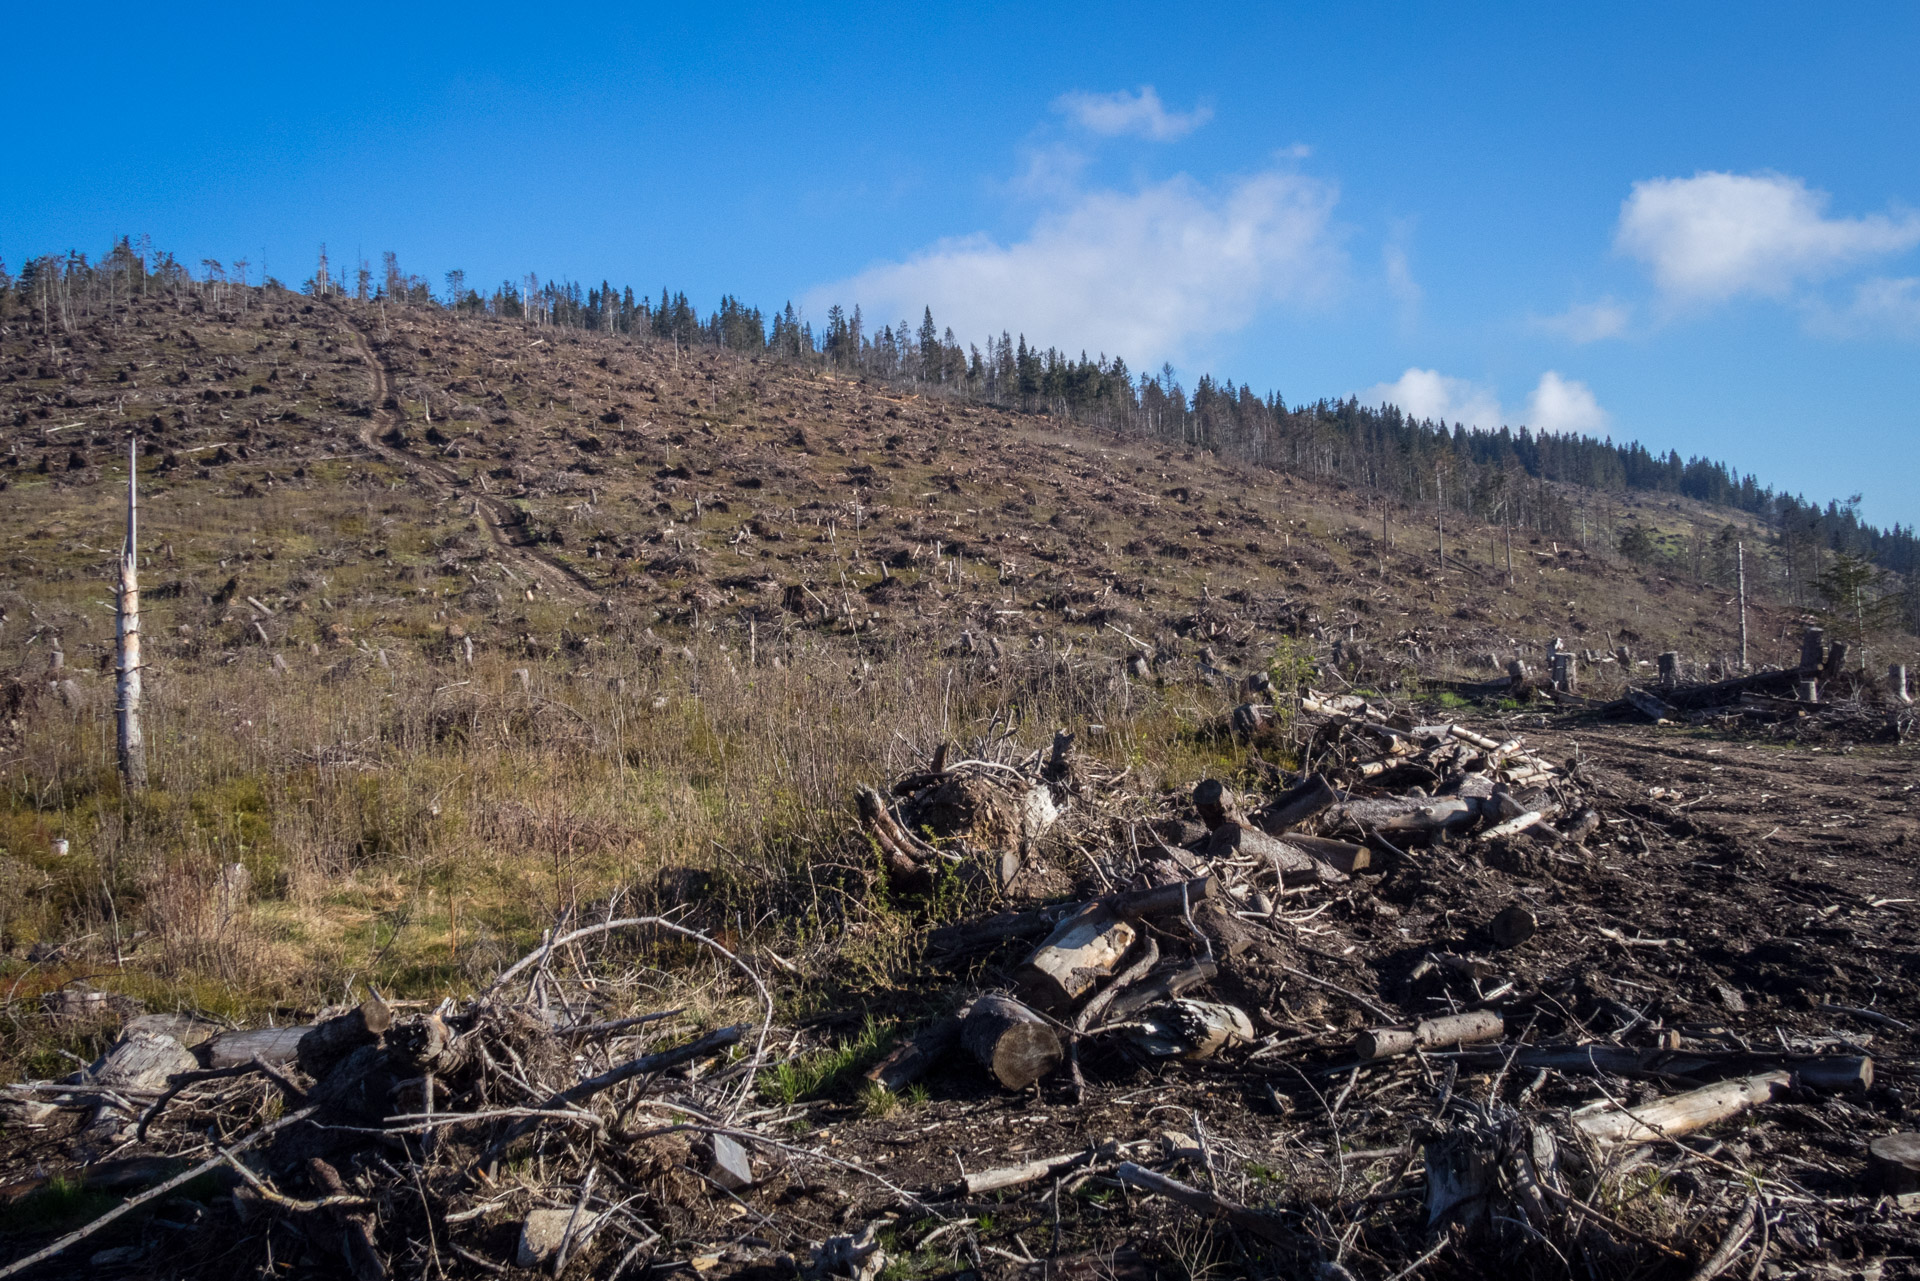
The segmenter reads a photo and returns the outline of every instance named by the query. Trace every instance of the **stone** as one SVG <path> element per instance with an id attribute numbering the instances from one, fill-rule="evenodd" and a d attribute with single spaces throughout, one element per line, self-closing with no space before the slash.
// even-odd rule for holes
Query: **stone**
<path id="1" fill-rule="evenodd" d="M 729 1136 L 717 1134 L 712 1137 L 712 1159 L 709 1174 L 715 1183 L 729 1191 L 738 1191 L 751 1185 L 754 1180 L 750 1156 L 744 1146 Z"/>
<path id="2" fill-rule="evenodd" d="M 516 1252 L 516 1265 L 523 1268 L 537 1267 L 551 1260 L 561 1247 L 571 1224 L 576 1246 L 593 1232 L 602 1216 L 598 1213 L 582 1210 L 577 1213 L 571 1209 L 537 1209 L 529 1212 L 523 1224 Z"/>

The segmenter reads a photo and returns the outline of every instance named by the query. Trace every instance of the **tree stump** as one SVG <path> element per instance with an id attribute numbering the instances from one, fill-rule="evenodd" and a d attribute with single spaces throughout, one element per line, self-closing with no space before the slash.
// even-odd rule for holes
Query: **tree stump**
<path id="1" fill-rule="evenodd" d="M 1920 1191 L 1920 1133 L 1902 1132 L 1876 1138 L 1868 1144 L 1869 1166 L 1875 1187 L 1886 1195 L 1898 1195 Z"/>
<path id="2" fill-rule="evenodd" d="M 1824 629 L 1817 627 L 1808 627 L 1803 634 L 1802 650 L 1799 667 L 1803 672 L 1816 671 L 1822 667 L 1825 654 Z"/>

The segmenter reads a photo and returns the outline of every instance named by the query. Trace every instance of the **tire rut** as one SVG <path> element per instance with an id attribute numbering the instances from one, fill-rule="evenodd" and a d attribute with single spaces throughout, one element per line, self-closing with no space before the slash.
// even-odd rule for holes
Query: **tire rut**
<path id="1" fill-rule="evenodd" d="M 472 502 L 491 538 L 502 561 L 511 561 L 537 585 L 565 596 L 599 598 L 601 594 L 592 582 L 570 567 L 516 542 L 508 529 L 518 523 L 519 512 L 509 504 L 492 496 L 464 489 L 454 469 L 379 440 L 381 429 L 404 427 L 399 415 L 385 406 L 390 399 L 396 399 L 390 373 L 375 351 L 368 336 L 352 318 L 342 313 L 338 317 L 368 369 L 373 391 L 373 416 L 358 429 L 358 440 L 370 453 L 407 470 L 411 477 L 443 497 L 462 498 Z"/>

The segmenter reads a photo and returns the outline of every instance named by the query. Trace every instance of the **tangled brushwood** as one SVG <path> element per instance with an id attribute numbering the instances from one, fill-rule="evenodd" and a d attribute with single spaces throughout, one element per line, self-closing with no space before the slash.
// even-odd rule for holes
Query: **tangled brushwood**
<path id="1" fill-rule="evenodd" d="M 1010 727 L 855 798 L 872 863 L 836 872 L 851 901 L 884 901 L 915 938 L 892 975 L 894 1018 L 834 1047 L 822 1036 L 845 1012 L 783 1013 L 775 991 L 801 969 L 766 941 L 661 916 L 572 917 L 471 999 L 427 1008 L 373 996 L 296 1028 L 223 1029 L 182 1015 L 141 1015 L 83 1072 L 8 1089 L 11 1122 L 54 1135 L 73 1164 L 61 1188 L 132 1196 L 5 1266 L 0 1275 L 142 1274 L 397 1277 L 843 1276 L 1231 1274 L 1333 1278 L 1791 1276 L 1916 1254 L 1920 1138 L 1902 1132 L 1908 1025 L 1846 982 L 1792 985 L 1820 956 L 1803 946 L 1769 979 L 1757 947 L 1736 966 L 1704 940 L 1644 932 L 1632 913 L 1655 908 L 1617 862 L 1654 841 L 1700 844 L 1687 866 L 1750 880 L 1755 860 L 1692 822 L 1679 798 L 1497 726 L 1427 720 L 1377 697 L 1309 692 L 1280 704 L 1250 701 L 1201 731 L 1284 747 L 1297 772 L 1249 756 L 1251 774 L 1158 793 L 1078 749 L 1073 734 L 1022 752 Z"/>

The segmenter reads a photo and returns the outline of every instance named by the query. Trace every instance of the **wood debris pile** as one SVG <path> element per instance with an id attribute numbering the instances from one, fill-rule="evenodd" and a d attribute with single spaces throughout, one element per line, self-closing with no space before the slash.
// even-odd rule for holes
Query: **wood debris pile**
<path id="1" fill-rule="evenodd" d="M 8 1087 L 10 1123 L 59 1133 L 75 1163 L 62 1178 L 131 1197 L 113 1212 L 0 1267 L 0 1275 L 146 1275 L 163 1259 L 178 1274 L 356 1277 L 844 1276 L 1145 1274 L 1196 1233 L 1214 1263 L 1251 1276 L 1476 1276 L 1494 1262 L 1530 1276 L 1756 1275 L 1821 1259 L 1837 1237 L 1884 1255 L 1901 1249 L 1920 1183 L 1920 1139 L 1898 1133 L 1906 1023 L 1834 988 L 1758 1014 L 1751 984 L 1708 948 L 1642 929 L 1618 868 L 1654 839 L 1695 839 L 1683 814 L 1605 774 L 1522 741 L 1357 696 L 1310 693 L 1285 705 L 1244 704 L 1235 729 L 1285 737 L 1294 772 L 1251 757 L 1243 775 L 1158 794 L 1079 754 L 1069 734 L 1030 754 L 937 751 L 924 769 L 857 797 L 858 830 L 893 920 L 926 923 L 894 981 L 903 1001 L 838 1093 L 790 1084 L 822 1044 L 799 1016 L 780 1027 L 763 959 L 794 978 L 794 963 L 655 916 L 562 928 L 473 999 L 416 1009 L 375 997 L 299 1028 L 227 1030 L 175 1015 L 132 1019 L 108 1054 L 70 1078 Z M 661 974 L 702 975 L 678 1009 L 662 999 Z M 1761 1140 L 1778 1123 L 1821 1135 L 1828 1148 Z M 1859 1175 L 1831 1159 L 1858 1148 Z M 1766 939 L 1749 964 L 1787 951 Z"/>

